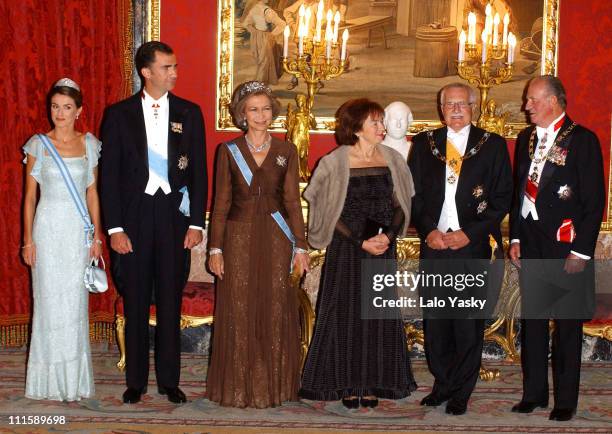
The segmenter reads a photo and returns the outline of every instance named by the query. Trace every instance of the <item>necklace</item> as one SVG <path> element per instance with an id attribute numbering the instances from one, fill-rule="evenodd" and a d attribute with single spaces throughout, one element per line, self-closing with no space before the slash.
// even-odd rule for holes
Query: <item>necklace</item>
<path id="1" fill-rule="evenodd" d="M 448 165 L 452 172 L 450 176 L 447 179 L 447 183 L 452 184 L 457 181 L 456 171 L 456 167 L 459 162 L 453 159 L 447 162 L 446 158 L 437 148 L 433 139 L 433 133 L 435 133 L 431 130 L 427 132 L 427 136 L 429 140 L 430 148 L 433 155 L 443 163 Z M 487 140 L 490 136 L 490 133 L 486 132 L 477 144 L 461 157 L 461 161 L 464 161 L 472 157 L 477 154 L 480 150 L 482 146 Z"/>
<path id="2" fill-rule="evenodd" d="M 535 155 L 534 144 L 536 133 L 536 127 L 532 130 L 529 141 L 528 146 L 529 157 L 535 164 L 532 172 L 529 176 L 530 180 L 535 183 L 537 182 L 540 175 L 538 166 L 542 161 L 547 160 L 554 162 L 551 157 L 558 151 L 556 149 L 559 143 L 564 140 L 571 131 L 575 128 L 576 124 L 574 121 L 563 133 L 558 135 L 546 154 L 544 154 L 545 147 L 538 146 L 538 156 Z"/>
<path id="3" fill-rule="evenodd" d="M 249 148 L 253 153 L 258 153 L 262 152 L 267 148 L 271 141 L 271 136 L 268 134 L 266 138 L 263 143 L 259 146 L 257 146 L 251 143 L 249 139 L 245 134 L 245 137 L 246 141 Z"/>

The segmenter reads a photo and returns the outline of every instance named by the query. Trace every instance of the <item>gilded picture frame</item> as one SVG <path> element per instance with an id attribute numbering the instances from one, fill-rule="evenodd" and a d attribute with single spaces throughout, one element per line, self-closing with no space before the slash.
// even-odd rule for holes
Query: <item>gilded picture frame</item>
<path id="1" fill-rule="evenodd" d="M 249 50 L 248 31 L 245 39 L 243 35 L 245 29 L 241 27 L 240 20 L 246 4 L 254 3 L 250 0 L 217 0 L 218 24 L 217 49 L 217 81 L 216 130 L 237 130 L 232 123 L 229 108 L 232 91 L 239 82 L 256 78 L 243 72 L 254 68 L 255 61 Z M 391 88 L 374 91 L 370 96 L 366 90 L 362 96 L 353 89 L 343 89 L 343 76 L 322 85 L 328 87 L 315 97 L 314 110 L 317 122 L 316 132 L 333 132 L 333 112 L 339 105 L 340 97 L 324 99 L 328 88 L 330 94 L 347 95 L 345 99 L 358 96 L 370 97 L 384 105 L 396 99 L 402 100 L 412 107 L 415 119 L 410 129 L 410 133 L 438 127 L 441 123 L 437 116 L 436 97 L 437 89 L 451 81 L 463 81 L 456 73 L 445 77 L 427 79 L 429 92 L 414 99 L 408 94 L 402 94 Z M 524 115 L 521 111 L 522 99 L 522 89 L 530 76 L 542 74 L 557 74 L 557 64 L 559 15 L 559 0 L 539 0 L 522 3 L 537 6 L 537 11 L 531 11 L 531 16 L 541 11 L 541 18 L 531 26 L 533 35 L 541 36 L 539 59 L 531 57 L 530 74 L 521 73 L 521 79 L 512 84 L 511 92 L 506 98 L 511 114 L 506 125 L 506 137 L 512 138 L 526 126 Z M 366 69 L 368 64 L 368 57 L 373 58 L 382 55 L 393 58 L 393 44 L 401 44 L 402 36 L 394 36 L 392 32 L 387 31 L 391 47 L 383 51 L 381 41 L 372 40 L 380 46 L 366 49 L 357 42 L 352 51 L 364 53 L 349 58 L 357 68 Z M 293 98 L 296 92 L 306 92 L 302 82 L 292 91 L 287 91 L 288 76 L 284 74 L 277 85 L 271 86 L 283 105 L 281 115 L 272 126 L 274 130 L 283 131 L 287 104 L 294 103 Z M 364 11 L 365 3 L 369 5 L 371 13 L 385 13 L 372 11 L 372 5 L 394 4 L 395 9 L 388 13 L 397 13 L 398 3 L 407 2 L 415 7 L 420 0 L 373 1 L 367 0 L 348 0 L 349 16 L 353 5 L 355 10 Z M 487 0 L 438 0 L 455 10 L 448 12 L 451 17 L 461 15 L 458 10 L 469 1 L 483 2 Z M 495 98 L 502 111 L 506 108 L 497 98 L 505 99 L 494 87 L 490 95 Z M 414 44 L 414 36 L 405 36 L 406 45 Z M 356 34 L 354 40 L 362 39 L 373 35 Z M 427 114 L 423 114 L 422 107 L 427 107 Z M 276 13 L 282 19 L 282 10 Z M 523 49 L 520 43 L 516 53 Z M 383 80 L 391 84 L 394 80 Z M 419 83 L 412 86 L 424 87 Z M 290 0 L 280 3 L 294 3 Z M 376 75 L 373 68 L 372 76 Z"/>

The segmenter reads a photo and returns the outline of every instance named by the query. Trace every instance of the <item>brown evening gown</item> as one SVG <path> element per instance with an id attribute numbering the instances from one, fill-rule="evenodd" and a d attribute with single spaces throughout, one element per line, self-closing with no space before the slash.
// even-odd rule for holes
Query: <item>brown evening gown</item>
<path id="1" fill-rule="evenodd" d="M 247 184 L 225 142 L 218 149 L 216 168 L 216 194 L 211 220 L 209 248 L 222 248 L 224 261 L 224 278 L 217 279 L 215 316 L 211 359 L 207 381 L 207 395 L 209 399 L 224 406 L 265 408 L 280 405 L 284 401 L 296 401 L 300 375 L 300 345 L 297 289 L 289 284 L 292 244 L 270 215 L 276 210 L 283 215 L 296 239 L 296 246 L 306 250 L 303 219 L 300 203 L 297 153 L 294 145 L 273 138 L 268 154 L 259 168 L 255 162 L 243 136 L 234 140 L 253 174 L 251 185 Z"/>

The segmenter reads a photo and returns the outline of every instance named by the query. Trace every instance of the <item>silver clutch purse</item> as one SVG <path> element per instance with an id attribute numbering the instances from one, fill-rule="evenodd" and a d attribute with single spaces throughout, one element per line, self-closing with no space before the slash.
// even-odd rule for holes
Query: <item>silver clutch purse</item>
<path id="1" fill-rule="evenodd" d="M 107 276 L 105 270 L 105 265 L 104 261 L 102 257 L 100 257 L 102 263 L 102 267 L 98 267 L 98 259 L 92 258 L 90 263 L 86 267 L 84 275 L 84 280 L 85 286 L 90 293 L 102 293 L 108 290 L 108 283 Z"/>

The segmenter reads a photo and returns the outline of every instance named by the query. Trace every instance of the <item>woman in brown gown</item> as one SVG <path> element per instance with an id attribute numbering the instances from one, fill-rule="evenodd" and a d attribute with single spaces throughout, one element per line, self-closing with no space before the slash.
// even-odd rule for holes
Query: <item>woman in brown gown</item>
<path id="1" fill-rule="evenodd" d="M 217 277 L 216 304 L 212 355 L 207 382 L 207 394 L 210 400 L 225 406 L 262 408 L 280 405 L 284 401 L 296 400 L 299 385 L 300 355 L 298 297 L 296 289 L 289 284 L 290 268 L 297 267 L 299 272 L 309 269 L 299 192 L 298 160 L 295 146 L 270 136 L 268 128 L 281 107 L 267 86 L 261 82 L 251 81 L 241 84 L 235 91 L 231 106 L 234 123 L 246 133 L 232 141 L 219 145 L 216 164 L 216 194 L 211 219 L 209 246 L 209 267 Z"/>

